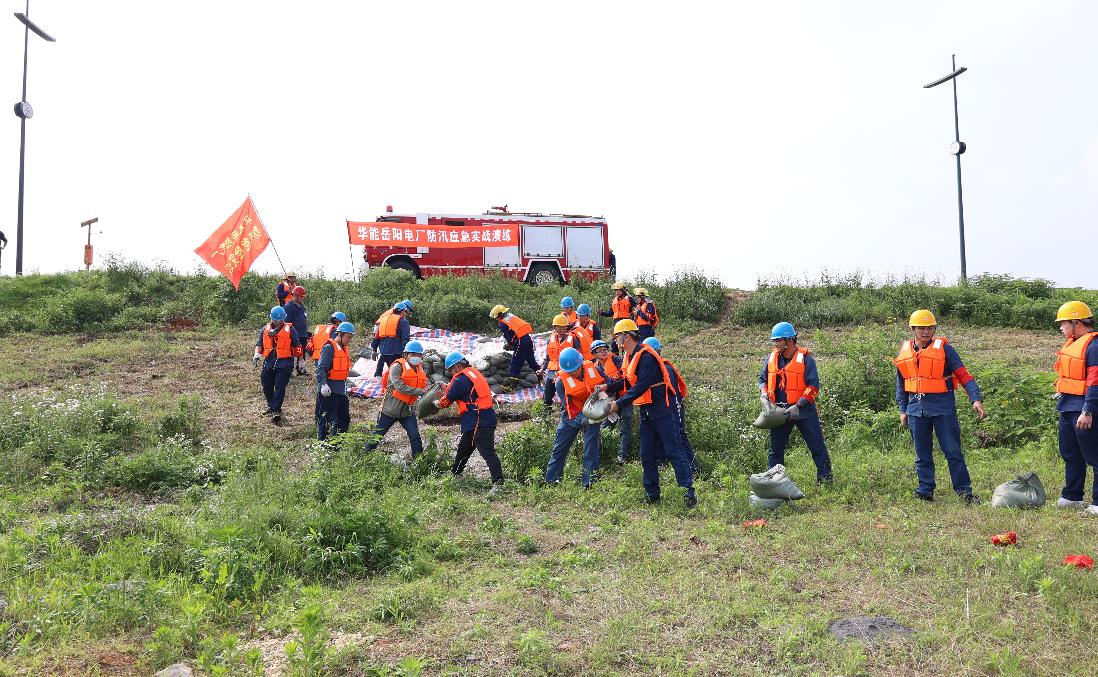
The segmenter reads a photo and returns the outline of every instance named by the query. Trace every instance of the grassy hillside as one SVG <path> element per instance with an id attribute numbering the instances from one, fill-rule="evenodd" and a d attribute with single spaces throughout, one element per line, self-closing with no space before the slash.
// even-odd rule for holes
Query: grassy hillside
<path id="1" fill-rule="evenodd" d="M 430 423 L 426 456 L 408 468 L 390 462 L 407 444 L 394 430 L 377 455 L 360 452 L 377 404 L 352 401 L 353 430 L 335 450 L 313 444 L 311 386 L 301 377 L 291 381 L 289 424 L 277 429 L 262 419 L 258 378 L 248 360 L 255 331 L 243 320 L 181 331 L 123 330 L 115 334 L 10 335 L 0 346 L 0 380 L 12 394 L 0 404 L 0 674 L 146 674 L 182 658 L 212 674 L 911 674 L 1092 674 L 1098 667 L 1089 642 L 1095 631 L 1096 574 L 1060 567 L 1065 554 L 1094 554 L 1096 522 L 1049 507 L 1027 513 L 960 505 L 939 462 L 939 500 L 931 505 L 913 500 L 913 451 L 891 405 L 891 355 L 903 331 L 893 324 L 805 329 L 805 342 L 819 357 L 824 392 L 821 407 L 837 480 L 833 488 L 817 488 L 808 452 L 798 441 L 787 455 L 790 471 L 808 498 L 766 516 L 767 527 L 746 530 L 740 523 L 758 516 L 748 505 L 746 476 L 765 467 L 765 436 L 748 425 L 756 413 L 755 376 L 768 346 L 766 327 L 739 325 L 740 304 L 707 328 L 700 320 L 672 319 L 665 351 L 690 380 L 689 429 L 703 466 L 696 510 L 684 511 L 667 470 L 662 506 L 643 504 L 638 463 L 607 467 L 591 492 L 579 489 L 579 457 L 570 458 L 563 486 L 539 484 L 554 425 L 541 410 L 509 409 L 498 443 L 510 479 L 503 495 L 488 501 L 480 474 L 455 480 L 443 472 L 455 438 L 452 418 Z M 1053 330 L 995 329 L 948 323 L 943 327 L 985 390 L 990 419 L 977 425 L 963 409 L 963 438 L 976 491 L 988 499 L 994 486 L 1024 471 L 1037 471 L 1054 501 L 1063 482 L 1047 370 L 1059 341 Z M 874 645 L 835 642 L 826 631 L 829 621 L 856 614 L 893 616 L 914 633 Z M 988 543 L 990 533 L 1017 530 L 1022 547 L 1001 550 Z M 560 291 L 530 290 L 530 309 L 549 312 Z M 617 433 L 604 433 L 604 458 L 612 459 Z"/>

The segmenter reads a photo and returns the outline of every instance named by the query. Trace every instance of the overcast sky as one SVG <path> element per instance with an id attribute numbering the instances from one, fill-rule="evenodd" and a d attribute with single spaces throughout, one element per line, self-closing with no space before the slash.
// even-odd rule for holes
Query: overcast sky
<path id="1" fill-rule="evenodd" d="M 505 202 L 514 210 L 605 215 L 622 273 L 697 265 L 738 287 L 751 288 L 759 277 L 814 276 L 822 269 L 957 279 L 959 267 L 951 89 L 921 86 L 950 72 L 950 54 L 970 70 L 959 81 L 968 270 L 1050 278 L 1063 286 L 1098 287 L 1093 251 L 1098 201 L 1098 2 L 567 2 L 186 2 L 33 0 L 30 17 L 58 40 L 51 45 L 31 35 L 26 210 L 25 271 L 82 268 L 83 219 L 100 217 L 92 238 L 97 251 L 192 270 L 202 262 L 192 252 L 250 193 L 287 266 L 342 276 L 351 270 L 344 220 L 373 220 L 390 203 L 397 212 L 477 213 Z M 19 122 L 10 110 L 20 93 L 23 28 L 10 14 L 25 10 L 22 0 L 0 1 L 0 89 L 8 101 L 0 141 L 0 227 L 12 242 L 3 253 L 3 274 L 14 272 Z M 269 248 L 254 268 L 281 270 Z"/>

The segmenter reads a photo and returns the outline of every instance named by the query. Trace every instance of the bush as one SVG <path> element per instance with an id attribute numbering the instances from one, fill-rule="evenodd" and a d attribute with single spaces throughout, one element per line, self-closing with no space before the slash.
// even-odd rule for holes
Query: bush
<path id="1" fill-rule="evenodd" d="M 997 362 L 982 366 L 974 372 L 987 404 L 988 418 L 976 426 L 975 435 L 983 446 L 1019 446 L 1027 442 L 1040 440 L 1045 435 L 1056 437 L 1055 406 L 1051 397 L 1055 375 L 1051 373 L 1035 372 L 1007 363 Z"/>
<path id="2" fill-rule="evenodd" d="M 539 400 L 531 406 L 531 420 L 523 425 L 517 430 L 506 434 L 499 443 L 498 449 L 506 476 L 522 483 L 540 480 L 548 463 L 555 434 L 555 422 L 552 417 L 552 410 Z"/>
<path id="3" fill-rule="evenodd" d="M 197 448 L 193 440 L 183 435 L 177 435 L 163 440 L 154 448 L 129 457 L 117 456 L 107 460 L 102 482 L 109 486 L 117 486 L 148 494 L 162 493 L 167 490 L 196 485 L 201 486 L 220 483 L 228 472 L 230 465 L 229 458 L 225 453 L 215 451 L 206 444 Z"/>
<path id="4" fill-rule="evenodd" d="M 852 333 L 841 335 L 830 334 L 817 331 L 815 337 L 820 354 L 843 358 L 817 360 L 821 380 L 820 411 L 826 422 L 843 423 L 851 411 L 866 410 L 873 412 L 895 409 L 896 367 L 892 361 L 904 336 L 896 329 L 887 330 L 877 325 L 857 327 Z"/>
<path id="5" fill-rule="evenodd" d="M 194 445 L 201 444 L 204 427 L 201 416 L 203 408 L 201 396 L 184 396 L 177 401 L 175 409 L 163 415 L 160 419 L 157 430 L 159 438 L 163 441 L 173 438 L 180 438 Z"/>

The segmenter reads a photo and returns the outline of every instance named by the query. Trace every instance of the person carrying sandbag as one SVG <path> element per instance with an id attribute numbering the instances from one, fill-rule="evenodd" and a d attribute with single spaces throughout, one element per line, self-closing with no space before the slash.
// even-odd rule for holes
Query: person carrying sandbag
<path id="1" fill-rule="evenodd" d="M 583 432 L 583 469 L 581 480 L 585 489 L 589 489 L 600 464 L 600 435 L 601 423 L 589 421 L 581 412 L 590 395 L 606 391 L 607 375 L 590 361 L 584 361 L 582 354 L 577 349 L 569 347 L 560 352 L 559 369 L 556 381 L 557 394 L 563 404 L 560 422 L 557 427 L 554 443 L 545 474 L 545 481 L 550 484 L 560 483 L 569 450 L 579 433 Z"/>
<path id="2" fill-rule="evenodd" d="M 518 381 L 524 364 L 528 365 L 535 373 L 540 368 L 536 360 L 534 347 L 532 339 L 532 327 L 530 323 L 511 313 L 510 309 L 498 303 L 489 311 L 489 317 L 498 320 L 500 331 L 505 341 L 511 348 L 513 352 L 508 373 L 513 382 Z M 518 385 L 525 386 L 524 382 Z"/>
<path id="3" fill-rule="evenodd" d="M 381 387 L 385 395 L 379 417 L 366 448 L 367 452 L 375 450 L 390 428 L 397 422 L 403 427 L 409 438 L 411 452 L 413 460 L 423 450 L 422 441 L 418 426 L 418 421 L 413 408 L 420 396 L 426 393 L 429 385 L 427 375 L 422 366 L 424 349 L 420 341 L 412 340 L 405 345 L 402 357 L 395 360 L 389 365 L 382 377 Z"/>
<path id="4" fill-rule="evenodd" d="M 816 362 L 807 349 L 798 345 L 796 330 L 790 322 L 778 322 L 772 329 L 770 338 L 773 350 L 764 360 L 758 381 L 762 401 L 767 408 L 771 403 L 788 404 L 789 422 L 770 429 L 770 443 L 768 457 L 768 468 L 784 464 L 789 437 L 794 426 L 799 430 L 810 451 L 817 470 L 817 483 L 829 484 L 833 481 L 832 468 L 815 402 L 820 386 Z"/>

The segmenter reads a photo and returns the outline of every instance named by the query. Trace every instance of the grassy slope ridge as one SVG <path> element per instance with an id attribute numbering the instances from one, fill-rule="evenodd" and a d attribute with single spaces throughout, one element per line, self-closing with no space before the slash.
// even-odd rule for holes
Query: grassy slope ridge
<path id="1" fill-rule="evenodd" d="M 311 446 L 309 386 L 295 377 L 289 396 L 298 409 L 287 428 L 274 429 L 253 416 L 260 403 L 255 373 L 247 362 L 253 331 L 233 326 L 180 332 L 125 332 L 115 337 L 18 335 L 0 344 L 0 381 L 19 392 L 0 423 L 6 482 L 0 506 L 0 673 L 144 674 L 183 657 L 213 673 L 245 674 L 263 660 L 269 672 L 351 674 L 1094 674 L 1098 664 L 1093 654 L 1095 574 L 1060 568 L 1063 555 L 1093 551 L 1097 523 L 1050 508 L 1024 513 L 962 506 L 948 492 L 948 477 L 939 463 L 939 501 L 931 506 L 910 499 L 912 452 L 891 408 L 889 355 L 901 333 L 890 325 L 805 332 L 806 343 L 819 357 L 825 393 L 821 406 L 838 482 L 831 490 L 816 489 L 808 451 L 796 443 L 787 456 L 793 476 L 809 497 L 770 516 L 767 528 L 749 531 L 746 475 L 764 464 L 765 438 L 749 426 L 758 366 L 767 348 L 764 328 L 736 326 L 732 308 L 723 322 L 710 328 L 671 319 L 666 351 L 691 382 L 690 430 L 704 465 L 697 510 L 685 513 L 664 470 L 665 504 L 643 505 L 638 465 L 609 469 L 591 492 L 578 489 L 579 459 L 570 457 L 564 486 L 511 482 L 501 499 L 486 502 L 483 483 L 442 474 L 450 438 L 437 437 L 424 461 L 402 472 L 381 455 L 363 458 L 358 434 L 334 452 Z M 986 390 L 990 419 L 978 426 L 962 411 L 966 450 L 976 489 L 987 499 L 993 486 L 1024 470 L 1038 471 L 1054 501 L 1062 482 L 1046 371 L 1059 340 L 1052 331 L 1001 330 L 960 325 L 943 327 Z M 889 614 L 915 630 L 911 637 L 872 646 L 836 643 L 825 633 L 828 621 L 850 614 Z M 550 439 L 536 419 L 501 442 L 509 472 L 522 463 L 540 470 Z M 996 550 L 986 536 L 1011 529 L 1020 532 L 1022 548 Z M 355 401 L 354 422 L 369 421 L 377 405 Z M 291 662 L 282 647 L 296 640 Z M 53 389 L 78 380 L 80 390 Z"/>

